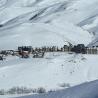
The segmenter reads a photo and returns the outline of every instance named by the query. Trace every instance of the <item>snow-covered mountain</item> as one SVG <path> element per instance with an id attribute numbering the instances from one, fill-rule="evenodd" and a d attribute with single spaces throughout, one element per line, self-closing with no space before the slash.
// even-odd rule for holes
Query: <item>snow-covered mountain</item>
<path id="1" fill-rule="evenodd" d="M 69 44 L 65 41 L 71 42 L 73 44 L 84 44 L 90 46 L 98 45 L 98 32 L 97 28 L 98 24 L 98 8 L 97 3 L 98 5 L 98 0 L 0 0 L 0 50 L 3 49 L 17 49 L 17 46 L 28 45 L 35 47 L 46 46 L 62 46 L 65 44 Z M 46 90 L 55 89 L 63 89 L 59 86 L 64 83 L 71 85 L 69 86 L 74 86 L 81 83 L 98 79 L 98 55 L 83 55 L 79 54 L 79 55 L 74 54 L 62 53 L 46 53 L 44 58 L 40 59 L 31 59 L 33 58 L 25 59 L 21 59 L 17 57 L 9 57 L 4 61 L 0 61 L 0 89 L 8 89 L 15 86 L 23 86 L 35 88 L 42 87 L 46 88 Z"/>
<path id="2" fill-rule="evenodd" d="M 84 0 L 50 0 L 16 0 L 18 1 L 12 0 L 1 0 L 0 11 L 0 45 L 3 49 L 7 48 L 16 48 L 16 46 L 21 45 L 31 45 L 35 46 L 50 45 L 58 45 L 60 46 L 64 44 L 66 40 L 71 42 L 72 44 L 83 43 L 86 45 L 87 45 L 94 40 L 97 36 L 97 32 L 94 33 L 93 29 L 92 29 L 94 25 L 93 21 L 96 21 L 95 14 L 97 15 L 97 0 L 89 1 L 88 2 Z M 88 23 L 89 21 L 89 25 L 92 25 L 92 27 L 90 28 L 87 27 Z M 9 47 L 8 46 L 8 44 L 12 44 Z M 55 35 L 55 39 L 54 37 Z"/>

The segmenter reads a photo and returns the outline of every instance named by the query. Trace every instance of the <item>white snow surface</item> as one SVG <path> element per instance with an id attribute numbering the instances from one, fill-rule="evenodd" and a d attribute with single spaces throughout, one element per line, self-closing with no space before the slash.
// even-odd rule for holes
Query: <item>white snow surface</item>
<path id="1" fill-rule="evenodd" d="M 50 46 L 51 45 L 56 45 L 60 46 L 62 45 L 67 41 L 71 42 L 73 44 L 83 43 L 83 44 L 87 45 L 96 37 L 92 34 L 94 33 L 89 33 L 88 30 L 82 28 L 80 25 L 84 19 L 86 24 L 86 19 L 92 15 L 94 10 L 98 9 L 97 8 L 96 4 L 97 0 L 94 0 L 89 2 L 82 0 L 38 0 L 6 0 L 1 0 L 1 2 L 3 2 L 1 7 L 0 8 L 0 25 L 1 23 L 0 32 L 0 48 L 4 49 L 9 48 L 9 49 L 14 48 L 16 48 L 16 46 L 23 45 L 43 46 L 46 45 Z M 91 5 L 93 6 L 92 10 L 88 11 L 87 6 L 89 9 Z M 96 20 L 95 24 L 97 22 Z M 10 44 L 9 46 L 7 45 Z"/>
<path id="2" fill-rule="evenodd" d="M 98 32 L 97 28 L 98 24 L 98 0 L 0 0 L 0 50 L 5 49 L 9 50 L 10 49 L 15 49 L 19 46 L 29 45 L 34 47 L 49 46 L 62 46 L 65 44 L 69 44 L 65 42 L 67 41 L 71 42 L 74 46 L 74 44 L 84 44 L 90 46 L 94 45 L 98 45 Z M 98 55 L 83 55 L 79 54 L 79 55 L 74 54 L 62 53 L 47 53 L 44 58 L 40 59 L 35 59 L 31 58 L 27 59 L 21 59 L 17 57 L 8 57 L 4 62 L 0 61 L 0 89 L 8 89 L 15 86 L 25 86 L 33 88 L 44 87 L 48 90 L 53 89 L 61 89 L 60 84 L 64 83 L 68 83 L 72 86 L 74 86 L 81 83 L 98 79 Z"/>
<path id="3" fill-rule="evenodd" d="M 66 83 L 67 85 L 69 82 L 70 86 L 72 86 L 88 81 L 96 80 L 98 77 L 98 65 L 97 63 L 98 55 L 84 55 L 80 54 L 78 55 L 74 54 L 62 53 L 46 53 L 45 57 L 41 59 L 32 59 L 34 58 L 26 59 L 27 60 L 16 57 L 15 58 L 9 57 L 5 60 L 7 61 L 0 62 L 0 88 L 3 89 L 8 89 L 12 87 L 19 86 L 25 86 L 30 88 L 34 88 L 43 87 L 47 89 L 45 90 L 56 89 L 61 89 L 60 84 Z"/>

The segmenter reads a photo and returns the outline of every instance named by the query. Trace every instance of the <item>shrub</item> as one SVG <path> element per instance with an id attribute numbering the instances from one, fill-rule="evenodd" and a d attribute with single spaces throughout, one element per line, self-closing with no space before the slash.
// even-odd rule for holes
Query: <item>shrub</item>
<path id="1" fill-rule="evenodd" d="M 37 93 L 45 93 L 47 91 L 43 88 L 41 87 L 37 89 Z"/>
<path id="2" fill-rule="evenodd" d="M 59 86 L 65 88 L 69 88 L 70 86 L 70 84 L 68 83 L 61 83 L 63 84 L 59 84 Z"/>
<path id="3" fill-rule="evenodd" d="M 33 89 L 25 87 L 14 87 L 12 88 L 11 88 L 7 90 L 1 89 L 0 91 L 0 95 L 5 95 L 9 94 L 7 95 L 12 94 L 23 94 L 36 93 L 45 93 L 47 91 L 45 89 L 41 87 L 36 89 Z"/>
<path id="4" fill-rule="evenodd" d="M 5 95 L 5 93 L 4 89 L 1 89 L 0 91 L 0 95 Z"/>

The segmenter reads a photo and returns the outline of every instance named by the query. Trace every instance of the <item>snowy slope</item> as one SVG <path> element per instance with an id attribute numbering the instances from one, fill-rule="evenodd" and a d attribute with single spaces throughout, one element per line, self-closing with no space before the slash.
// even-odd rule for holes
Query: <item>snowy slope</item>
<path id="1" fill-rule="evenodd" d="M 98 36 L 97 23 L 98 13 L 97 8 L 98 10 L 98 0 L 90 0 L 92 1 L 86 0 L 0 0 L 0 50 L 3 49 L 16 49 L 18 45 L 19 46 L 26 45 L 30 45 L 34 47 L 47 46 L 62 46 L 65 44 L 69 44 L 64 41 L 68 41 L 73 44 L 77 44 L 82 43 L 86 45 L 92 46 L 93 45 L 97 45 L 96 40 L 97 42 Z M 65 83 L 69 83 L 71 87 L 72 86 L 88 81 L 90 81 L 98 79 L 98 55 L 79 55 L 63 53 L 56 53 L 52 54 L 46 54 L 46 56 L 42 59 L 20 59 L 16 57 L 12 58 L 13 57 L 9 57 L 5 60 L 7 61 L 0 62 L 0 89 L 5 88 L 3 89 L 8 89 L 14 86 L 24 86 L 31 87 L 35 88 L 42 87 L 46 88 L 47 90 L 54 89 L 61 89 L 60 84 Z"/>
<path id="2" fill-rule="evenodd" d="M 91 37 L 88 32 L 82 30 L 81 28 L 77 27 L 76 27 L 72 24 L 70 24 L 66 22 L 64 23 L 64 22 L 59 24 L 59 21 L 55 21 L 54 20 L 53 25 L 49 24 L 42 24 L 44 23 L 36 24 L 30 24 L 32 23 L 28 24 L 29 23 L 24 24 L 19 27 L 12 28 L 11 30 L 9 29 L 5 30 L 4 29 L 0 35 L 1 36 L 0 41 L 1 39 L 0 46 L 1 46 L 0 49 L 14 49 L 12 48 L 16 49 L 18 45 L 19 46 L 26 45 L 30 45 L 34 47 L 37 46 L 37 47 L 44 46 L 62 46 L 67 43 L 64 42 L 67 41 L 68 41 L 72 43 L 72 44 L 85 43 L 86 46 L 91 40 Z M 68 25 L 70 25 L 72 28 L 72 30 L 66 26 Z M 77 34 L 76 35 L 74 34 L 73 33 L 73 32 Z M 11 44 L 9 47 L 8 44 Z M 64 26 L 62 25 L 66 25 Z M 55 39 L 54 37 L 55 35 Z M 81 33 L 78 33 L 79 32 Z"/>
<path id="3" fill-rule="evenodd" d="M 98 80 L 96 81 L 94 81 L 89 83 L 85 83 L 81 85 L 76 86 L 72 88 L 66 89 L 68 90 L 63 90 L 49 93 L 40 95 L 33 95 L 21 97 L 17 97 L 20 98 L 98 98 L 98 91 L 97 93 L 98 89 Z"/>
<path id="4" fill-rule="evenodd" d="M 92 40 L 92 33 L 91 35 L 88 31 L 84 30 L 78 26 L 72 21 L 71 20 L 73 19 L 73 15 L 74 11 L 71 12 L 70 6 L 71 8 L 74 4 L 75 2 L 77 5 L 77 0 L 73 1 L 74 0 L 59 0 L 61 1 L 55 0 L 50 1 L 48 0 L 42 0 L 36 1 L 18 0 L 17 1 L 13 0 L 8 0 L 6 4 L 3 6 L 4 8 L 1 7 L 0 18 L 1 27 L 0 30 L 0 39 L 1 39 L 0 43 L 2 48 L 6 50 L 6 46 L 11 43 L 11 46 L 8 46 L 7 48 L 13 48 L 17 45 L 32 45 L 36 46 L 43 45 L 56 45 L 60 46 L 64 44 L 66 40 L 71 42 L 73 44 L 84 43 L 85 45 L 89 44 Z M 38 38 L 40 41 L 41 39 L 43 44 L 42 45 L 39 41 L 38 43 Z M 78 22 L 78 18 L 74 20 Z M 48 38 L 46 37 L 49 35 L 51 36 Z M 47 42 L 48 39 L 49 39 L 50 39 L 50 43 L 49 41 Z M 39 31 L 41 34 L 41 36 L 40 37 Z M 54 40 L 54 36 L 56 36 L 56 37 Z M 38 45 L 33 45 L 36 43 Z M 77 15 L 77 12 L 74 13 Z M 36 36 L 36 34 L 39 34 L 39 35 Z M 79 15 L 76 17 L 80 17 Z M 58 39 L 58 40 L 56 39 L 57 37 Z M 68 21 L 70 20 L 71 22 Z M 43 35 L 45 34 L 46 36 Z M 11 35 L 9 36 L 6 35 Z M 9 39 L 7 40 L 4 39 Z M 13 10 L 15 11 L 12 11 Z M 37 28 L 39 29 L 36 29 Z"/>
<path id="5" fill-rule="evenodd" d="M 58 33 L 61 37 L 62 35 L 66 36 L 59 41 L 66 40 L 70 41 L 74 44 L 81 43 L 88 44 L 93 40 L 97 41 L 97 9 L 98 9 L 97 5 L 98 1 L 96 0 L 95 0 L 88 2 L 84 0 L 78 0 L 80 1 L 74 0 L 50 0 L 52 1 L 46 0 L 20 0 L 14 1 L 16 0 L 9 0 L 6 2 L 3 1 L 1 8 L 0 17 L 0 23 L 4 26 L 0 28 L 1 35 L 2 33 L 5 37 L 7 36 L 3 33 L 5 32 L 9 35 L 11 35 L 7 32 L 13 32 L 15 36 L 19 32 L 19 33 L 21 37 L 20 40 L 17 44 L 21 45 L 19 43 L 23 44 L 25 43 L 20 43 L 22 38 L 24 42 L 27 40 L 25 36 L 24 38 L 21 36 L 21 34 L 22 33 L 25 35 L 25 33 L 28 33 L 24 31 L 29 27 L 29 32 L 31 32 L 33 36 L 35 36 L 34 33 L 36 32 L 34 27 L 33 26 L 35 25 L 39 25 L 38 26 L 37 28 L 41 28 L 43 32 L 47 27 L 46 23 L 47 24 L 50 25 L 52 28 L 48 28 L 47 32 L 54 33 Z M 12 44 L 16 44 L 13 39 L 13 35 L 11 38 Z M 8 44 L 11 43 L 10 41 L 9 42 L 5 42 L 4 44 Z M 14 38 L 17 42 L 17 37 L 15 37 Z M 44 27 L 45 28 L 39 27 L 39 26 L 40 25 Z M 28 34 L 28 36 L 31 36 L 31 34 Z M 35 42 L 39 45 L 40 43 Z M 20 30 L 20 28 L 24 28 L 21 30 Z M 16 29 L 19 30 L 21 31 L 15 31 L 17 30 Z M 53 29 L 54 27 L 55 29 L 54 31 Z M 39 31 L 40 30 L 36 31 L 39 32 Z M 44 34 L 41 35 L 44 36 Z M 34 41 L 31 42 L 34 43 Z M 29 24 L 30 26 L 27 25 Z M 50 34 L 45 34 L 48 35 Z M 73 38 L 71 37 L 74 36 Z M 37 36 L 36 39 L 38 38 Z M 43 40 L 46 41 L 48 40 Z M 93 42 L 92 45 L 94 44 Z M 54 22 L 55 20 L 55 24 Z M 33 24 L 32 26 L 31 25 L 32 24 Z M 52 29 L 52 31 L 50 30 Z M 82 32 L 82 36 L 81 34 Z M 59 45 L 58 43 L 57 45 Z M 12 11 L 13 10 L 15 11 Z M 43 24 L 40 24 L 41 23 Z M 33 29 L 35 30 L 32 30 Z M 32 38 L 33 40 L 33 37 Z"/>
<path id="6" fill-rule="evenodd" d="M 96 80 L 98 77 L 98 66 L 97 62 L 98 56 L 96 55 L 78 55 L 74 54 L 70 55 L 66 53 L 47 53 L 44 58 L 40 59 L 30 59 L 24 60 L 26 59 L 21 59 L 14 57 L 16 58 L 9 57 L 11 58 L 7 58 L 7 60 L 3 62 L 1 60 L 0 69 L 0 88 L 3 89 L 8 89 L 12 87 L 19 86 L 23 86 L 35 88 L 42 87 L 46 88 L 46 90 L 55 89 L 61 89 L 60 84 L 64 83 L 68 84 L 67 83 L 71 86 L 72 86 L 88 81 Z M 83 78 L 80 78 L 81 77 Z"/>

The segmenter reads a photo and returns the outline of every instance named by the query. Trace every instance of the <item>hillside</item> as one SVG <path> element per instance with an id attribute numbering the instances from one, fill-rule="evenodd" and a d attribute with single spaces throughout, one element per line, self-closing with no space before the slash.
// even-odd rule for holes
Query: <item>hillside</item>
<path id="1" fill-rule="evenodd" d="M 8 49 L 16 48 L 16 46 L 21 45 L 26 45 L 39 46 L 46 45 L 50 46 L 52 45 L 56 45 L 60 46 L 66 44 L 65 41 L 68 41 L 72 43 L 73 44 L 83 43 L 86 45 L 87 45 L 95 38 L 92 33 L 89 33 L 88 30 L 85 30 L 79 26 L 84 19 L 86 24 L 86 21 L 87 17 L 91 17 L 92 11 L 89 12 L 89 11 L 84 9 L 87 9 L 84 7 L 89 6 L 87 7 L 91 6 L 90 4 L 85 1 L 86 2 L 83 2 L 83 0 L 78 1 L 76 0 L 62 0 L 58 1 L 54 0 L 50 1 L 46 0 L 32 1 L 33 0 L 25 1 L 27 0 L 22 1 L 18 0 L 17 1 L 13 0 L 9 0 L 4 4 L 6 5 L 1 6 L 0 19 L 1 26 L 0 29 L 0 44 L 3 49 L 10 48 Z M 81 3 L 85 3 L 85 6 L 80 6 L 82 5 Z M 10 47 L 6 45 L 9 44 L 11 43 Z M 93 1 L 94 4 L 97 4 L 95 3 L 97 2 Z M 86 13 L 88 14 L 86 16 L 85 13 Z M 85 12 L 88 11 L 88 12 L 89 13 Z M 55 35 L 55 39 L 54 37 Z"/>
<path id="2" fill-rule="evenodd" d="M 73 87 L 68 89 L 54 92 L 47 93 L 47 94 L 36 95 L 32 95 L 21 97 L 17 97 L 20 98 L 98 98 L 98 92 L 97 94 L 98 86 L 98 81 L 94 81 L 89 83 L 84 83 L 84 84 Z"/>
<path id="3" fill-rule="evenodd" d="M 79 44 L 85 44 L 85 46 L 89 46 L 89 47 L 98 45 L 98 32 L 97 28 L 98 24 L 98 5 L 98 1 L 96 0 L 90 0 L 92 1 L 86 0 L 0 0 L 0 50 L 7 50 L 12 49 L 16 50 L 18 46 L 30 46 L 34 47 L 51 46 L 56 46 L 60 47 L 64 45 L 68 45 L 68 41 L 74 45 Z M 46 53 L 45 54 L 44 58 L 35 58 L 37 59 L 32 58 L 32 56 L 28 59 L 23 59 L 16 56 L 12 57 L 13 56 L 8 56 L 6 60 L 2 61 L 0 61 L 0 90 L 3 89 L 7 90 L 11 88 L 16 86 L 20 87 L 22 86 L 30 88 L 36 88 L 42 87 L 46 89 L 47 91 L 53 89 L 51 90 L 55 90 L 62 89 L 61 85 L 64 84 L 68 84 L 70 88 L 71 87 L 85 82 L 92 81 L 98 79 L 98 55 L 76 54 L 75 53 L 71 54 L 66 52 L 67 53 L 59 53 L 61 52 L 55 53 Z"/>

